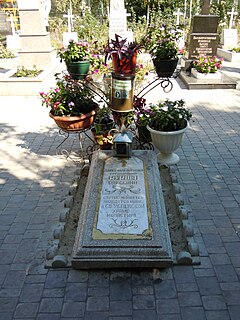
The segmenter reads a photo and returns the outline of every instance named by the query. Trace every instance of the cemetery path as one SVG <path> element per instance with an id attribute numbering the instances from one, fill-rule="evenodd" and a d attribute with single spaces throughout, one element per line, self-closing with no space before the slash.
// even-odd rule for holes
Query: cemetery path
<path id="1" fill-rule="evenodd" d="M 159 90 L 149 93 L 148 100 L 185 98 L 187 106 L 193 111 L 193 119 L 182 146 L 177 150 L 181 160 L 176 167 L 176 175 L 181 186 L 185 205 L 189 210 L 195 233 L 194 237 L 200 248 L 201 266 L 176 266 L 163 270 L 138 270 L 78 271 L 71 269 L 50 270 L 44 268 L 45 254 L 46 250 L 53 239 L 53 230 L 59 223 L 59 215 L 62 211 L 64 202 L 75 177 L 76 163 L 56 155 L 56 148 L 61 141 L 58 130 L 48 116 L 48 111 L 42 107 L 39 99 L 35 97 L 0 97 L 1 118 L 0 133 L 1 144 L 0 151 L 0 298 L 0 319 L 34 319 L 41 320 L 72 319 L 87 320 L 91 319 L 122 320 L 160 319 L 165 320 L 238 320 L 240 312 L 240 236 L 240 172 L 239 168 L 240 150 L 239 138 L 240 104 L 240 90 L 187 90 L 174 80 L 173 91 L 165 95 Z M 67 147 L 74 151 L 78 151 L 78 140 L 74 134 L 69 141 Z"/>

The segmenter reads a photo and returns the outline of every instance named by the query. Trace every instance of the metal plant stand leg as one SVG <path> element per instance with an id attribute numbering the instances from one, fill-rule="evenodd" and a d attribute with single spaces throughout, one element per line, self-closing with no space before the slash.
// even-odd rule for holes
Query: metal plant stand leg
<path id="1" fill-rule="evenodd" d="M 74 159 L 71 155 L 71 150 L 69 151 L 65 148 L 61 148 L 68 139 L 72 134 L 76 134 L 78 138 L 79 142 L 80 153 L 79 155 L 82 160 L 84 159 L 85 151 L 86 151 L 88 147 L 87 145 L 86 150 L 84 150 L 84 143 L 86 138 L 92 142 L 94 145 L 95 143 L 94 141 L 88 133 L 87 131 L 88 131 L 92 128 L 90 127 L 82 130 L 72 131 L 68 131 L 61 129 L 59 131 L 59 135 L 65 138 L 63 140 L 56 148 L 56 154 L 64 156 L 66 159 L 70 159 L 74 161 Z"/>

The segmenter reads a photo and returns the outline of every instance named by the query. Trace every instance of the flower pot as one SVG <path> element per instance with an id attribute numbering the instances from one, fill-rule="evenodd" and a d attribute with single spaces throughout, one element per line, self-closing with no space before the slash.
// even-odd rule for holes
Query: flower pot
<path id="1" fill-rule="evenodd" d="M 66 63 L 67 69 L 69 73 L 74 80 L 84 80 L 87 75 L 90 68 L 90 62 L 88 61 L 77 61 L 79 62 Z"/>
<path id="2" fill-rule="evenodd" d="M 157 74 L 160 78 L 171 77 L 173 74 L 177 66 L 178 60 L 179 59 L 176 59 L 172 60 L 153 60 L 153 65 L 154 63 L 155 70 Z"/>
<path id="3" fill-rule="evenodd" d="M 137 56 L 137 52 L 135 52 L 131 59 L 126 59 L 128 58 L 122 57 L 120 60 L 117 52 L 112 52 L 111 56 L 112 58 L 112 67 L 115 73 L 128 74 L 135 74 L 136 62 Z"/>
<path id="4" fill-rule="evenodd" d="M 192 68 L 191 71 L 192 76 L 198 79 L 211 80 L 221 80 L 222 76 L 222 73 L 218 71 L 214 73 L 209 73 L 207 74 L 198 72 L 195 68 Z"/>
<path id="5" fill-rule="evenodd" d="M 150 132 L 147 128 L 147 126 L 137 124 L 138 136 L 139 140 L 142 142 L 150 142 L 152 141 Z"/>
<path id="6" fill-rule="evenodd" d="M 80 116 L 55 116 L 50 113 L 49 114 L 50 117 L 54 120 L 58 127 L 66 131 L 73 132 L 83 130 L 89 128 L 93 123 L 97 114 L 98 107 L 95 107 L 97 108 L 88 113 Z"/>
<path id="7" fill-rule="evenodd" d="M 183 136 L 188 127 L 188 123 L 186 122 L 187 123 L 186 127 L 180 130 L 167 132 L 159 131 L 153 129 L 148 126 L 147 127 L 147 128 L 150 132 L 152 140 L 153 143 L 160 152 L 157 156 L 158 160 L 159 163 L 167 165 L 172 165 L 178 163 L 180 159 L 178 155 L 173 152 L 181 145 L 183 138 Z"/>

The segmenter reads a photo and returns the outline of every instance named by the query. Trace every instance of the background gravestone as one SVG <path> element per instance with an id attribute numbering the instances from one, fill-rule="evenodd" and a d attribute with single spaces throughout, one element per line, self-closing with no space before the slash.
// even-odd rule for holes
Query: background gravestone
<path id="1" fill-rule="evenodd" d="M 0 35 L 6 36 L 7 35 L 11 35 L 12 33 L 11 25 L 10 21 L 7 21 L 7 15 L 2 11 L 0 11 Z"/>
<path id="2" fill-rule="evenodd" d="M 111 0 L 110 5 L 110 11 L 109 30 L 109 39 L 115 39 L 115 34 L 117 34 L 122 37 L 124 38 L 126 37 L 127 27 L 127 19 L 126 10 L 124 6 L 124 0 Z"/>
<path id="3" fill-rule="evenodd" d="M 20 42 L 21 48 L 19 52 L 19 64 L 24 66 L 26 68 L 33 68 L 34 65 L 38 68 L 44 68 L 48 65 L 52 63 L 53 59 L 56 55 L 53 48 L 51 46 L 50 39 L 50 35 L 48 31 L 47 33 L 45 22 L 44 11 L 42 6 L 40 0 L 18 0 L 18 5 L 20 20 L 20 27 L 21 31 L 20 38 Z"/>
<path id="4" fill-rule="evenodd" d="M 213 56 L 217 54 L 217 48 L 219 41 L 219 36 L 217 32 L 218 24 L 218 16 L 204 15 L 193 16 L 192 29 L 190 36 L 190 40 L 188 54 L 188 59 L 196 59 L 200 55 Z"/>

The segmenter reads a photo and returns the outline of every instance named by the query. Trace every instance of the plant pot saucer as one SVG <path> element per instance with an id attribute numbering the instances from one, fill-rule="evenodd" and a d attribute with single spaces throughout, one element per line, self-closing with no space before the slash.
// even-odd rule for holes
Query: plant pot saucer
<path id="1" fill-rule="evenodd" d="M 167 166 L 177 164 L 180 160 L 179 156 L 175 153 L 166 154 L 162 153 L 158 153 L 157 155 L 157 159 L 158 163 L 164 165 L 169 165 Z"/>

